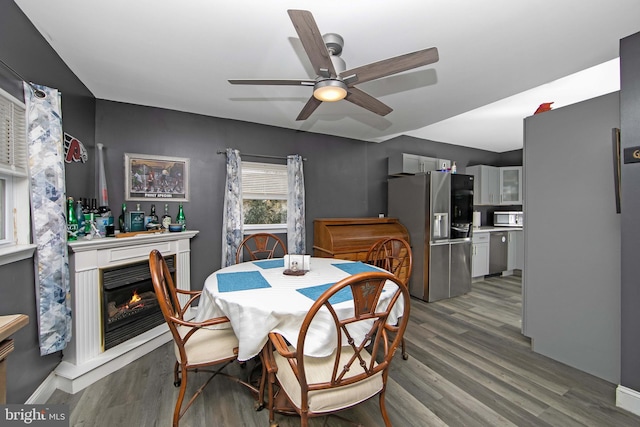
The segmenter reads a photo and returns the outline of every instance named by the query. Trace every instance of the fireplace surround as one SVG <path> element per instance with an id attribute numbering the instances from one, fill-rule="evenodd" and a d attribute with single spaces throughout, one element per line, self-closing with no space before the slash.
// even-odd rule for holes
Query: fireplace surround
<path id="1" fill-rule="evenodd" d="M 90 240 L 80 240 L 68 243 L 73 321 L 73 336 L 63 354 L 62 361 L 55 370 L 57 388 L 72 394 L 80 390 L 171 340 L 168 328 L 162 319 L 160 324 L 120 342 L 105 345 L 103 330 L 103 298 L 102 283 L 105 273 L 116 272 L 124 267 L 142 266 L 141 271 L 145 269 L 149 254 L 154 249 L 159 250 L 173 264 L 175 284 L 178 289 L 190 290 L 190 239 L 197 235 L 199 231 L 189 230 L 184 232 L 151 234 L 125 238 L 106 238 Z M 115 296 L 116 301 L 112 308 L 118 308 L 122 296 Z M 187 296 L 180 296 L 182 303 L 186 302 Z M 139 294 L 147 291 L 140 287 Z"/>

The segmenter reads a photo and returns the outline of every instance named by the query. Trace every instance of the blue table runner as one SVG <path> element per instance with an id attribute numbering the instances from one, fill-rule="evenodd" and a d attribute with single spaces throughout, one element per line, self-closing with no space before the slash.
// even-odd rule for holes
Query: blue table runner
<path id="1" fill-rule="evenodd" d="M 342 270 L 351 275 L 363 272 L 380 272 L 381 270 L 371 265 L 360 262 L 353 262 L 351 263 L 337 263 L 331 264 L 334 266 Z"/>
<path id="2" fill-rule="evenodd" d="M 268 269 L 275 268 L 284 267 L 284 259 L 268 259 L 270 260 L 257 261 L 253 261 L 253 265 L 254 264 L 263 269 Z"/>
<path id="3" fill-rule="evenodd" d="M 228 292 L 239 291 L 271 287 L 259 271 L 249 271 L 243 272 L 222 273 L 217 275 L 218 287 L 218 292 Z"/>
<path id="4" fill-rule="evenodd" d="M 328 284 L 319 285 L 305 288 L 295 289 L 300 293 L 314 301 L 315 301 L 328 289 L 336 283 L 326 283 Z M 337 304 L 343 302 L 348 301 L 353 299 L 351 288 L 347 286 L 348 287 L 343 288 L 331 297 L 328 301 L 332 304 Z"/>

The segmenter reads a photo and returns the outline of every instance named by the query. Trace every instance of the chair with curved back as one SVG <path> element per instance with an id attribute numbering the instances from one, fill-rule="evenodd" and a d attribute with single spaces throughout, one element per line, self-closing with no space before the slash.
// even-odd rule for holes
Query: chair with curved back
<path id="1" fill-rule="evenodd" d="M 308 427 L 308 418 L 331 414 L 349 408 L 378 395 L 381 414 L 386 426 L 391 426 L 385 405 L 385 392 L 390 363 L 406 328 L 409 313 L 410 299 L 407 286 L 389 272 L 363 272 L 348 277 L 331 286 L 317 299 L 308 312 L 302 324 L 295 346 L 289 344 L 280 333 L 271 332 L 262 357 L 268 373 L 268 403 L 271 427 L 276 426 L 274 412 L 301 416 L 301 427 Z M 319 317 L 332 320 L 336 349 L 327 357 L 304 356 L 305 342 L 314 338 L 313 323 Z M 339 304 L 345 304 L 344 293 L 351 292 L 352 317 L 339 318 L 333 306 L 332 298 L 340 292 Z M 384 293 L 389 296 L 388 304 L 378 304 L 385 285 L 394 282 L 398 290 L 391 294 Z M 390 319 L 392 313 L 401 320 Z M 364 332 L 359 335 L 352 333 L 354 331 Z"/>
<path id="2" fill-rule="evenodd" d="M 222 369 L 237 358 L 238 346 L 238 341 L 231 327 L 223 329 L 209 329 L 205 327 L 227 323 L 229 319 L 225 317 L 214 318 L 201 322 L 192 322 L 184 319 L 185 313 L 193 301 L 200 297 L 201 291 L 187 291 L 176 288 L 170 271 L 161 253 L 157 250 L 152 250 L 149 256 L 149 266 L 154 290 L 161 310 L 174 340 L 174 351 L 176 358 L 174 369 L 174 385 L 180 389 L 173 415 L 173 426 L 177 427 L 180 419 L 198 396 L 215 376 L 219 374 L 229 378 L 248 387 L 257 394 L 259 391 L 249 384 L 239 379 L 221 372 Z M 188 370 L 213 373 L 208 379 L 194 394 L 183 409 L 182 406 L 187 388 Z M 190 296 L 186 304 L 180 304 L 179 294 Z M 203 368 L 220 365 L 215 371 L 208 371 Z"/>
<path id="3" fill-rule="evenodd" d="M 384 238 L 376 242 L 369 250 L 366 257 L 366 262 L 386 270 L 390 272 L 408 286 L 412 270 L 412 251 L 408 242 L 401 238 Z M 404 337 L 401 342 L 402 355 L 403 359 L 408 360 Z"/>
<path id="4" fill-rule="evenodd" d="M 281 239 L 275 235 L 270 233 L 256 233 L 246 236 L 239 246 L 236 253 L 236 263 L 243 262 L 245 254 L 249 256 L 249 260 L 251 261 L 263 259 L 269 259 L 286 255 L 287 253 L 286 247 Z"/>

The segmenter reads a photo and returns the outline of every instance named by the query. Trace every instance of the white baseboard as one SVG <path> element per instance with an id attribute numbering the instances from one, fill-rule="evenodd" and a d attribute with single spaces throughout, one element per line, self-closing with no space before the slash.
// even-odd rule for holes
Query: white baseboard
<path id="1" fill-rule="evenodd" d="M 24 404 L 45 404 L 57 388 L 57 376 L 54 371 L 49 374 L 41 384 L 27 400 Z"/>
<path id="2" fill-rule="evenodd" d="M 82 365 L 76 365 L 63 360 L 56 368 L 54 372 L 56 376 L 56 388 L 70 394 L 74 394 L 141 357 L 172 340 L 171 335 L 165 323 L 123 343 L 103 353 L 99 356 Z"/>
<path id="3" fill-rule="evenodd" d="M 634 390 L 620 385 L 618 385 L 616 389 L 616 406 L 626 410 L 636 415 L 640 415 L 640 392 Z"/>
<path id="4" fill-rule="evenodd" d="M 143 356 L 173 339 L 165 323 L 132 339 L 104 353 L 95 360 L 80 366 L 63 361 L 47 377 L 27 400 L 24 404 L 45 404 L 57 388 L 71 394 L 75 394 L 91 384 L 125 366 L 138 358 Z M 197 311 L 197 306 L 188 309 L 185 314 L 185 319 L 193 320 Z"/>

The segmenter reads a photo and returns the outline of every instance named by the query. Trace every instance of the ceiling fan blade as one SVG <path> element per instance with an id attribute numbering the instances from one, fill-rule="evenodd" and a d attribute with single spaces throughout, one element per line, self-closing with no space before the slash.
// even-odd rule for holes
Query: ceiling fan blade
<path id="1" fill-rule="evenodd" d="M 373 80 L 422 66 L 437 62 L 439 58 L 437 48 L 429 48 L 418 51 L 383 60 L 342 72 L 341 76 L 349 80 L 348 86 Z M 348 78 L 355 74 L 354 80 Z"/>
<path id="2" fill-rule="evenodd" d="M 301 111 L 296 119 L 297 121 L 302 120 L 306 120 L 317 108 L 317 107 L 323 102 L 319 100 L 312 96 L 311 97 L 307 102 Z"/>
<path id="3" fill-rule="evenodd" d="M 315 80 L 299 80 L 277 79 L 270 80 L 256 79 L 244 79 L 246 80 L 239 79 L 227 80 L 230 84 L 253 85 L 278 85 L 301 86 L 312 86 L 315 84 Z"/>
<path id="4" fill-rule="evenodd" d="M 324 41 L 315 21 L 312 14 L 308 11 L 302 10 L 288 10 L 289 15 L 301 41 L 307 55 L 317 75 L 324 75 L 327 77 L 333 77 L 337 76 L 335 69 Z M 330 76 L 326 76 L 326 72 L 323 73 L 323 70 L 328 70 Z"/>
<path id="5" fill-rule="evenodd" d="M 372 96 L 361 90 L 352 86 L 348 91 L 346 98 L 346 100 L 355 104 L 372 112 L 381 116 L 384 116 L 388 114 L 393 111 L 393 109 Z"/>

